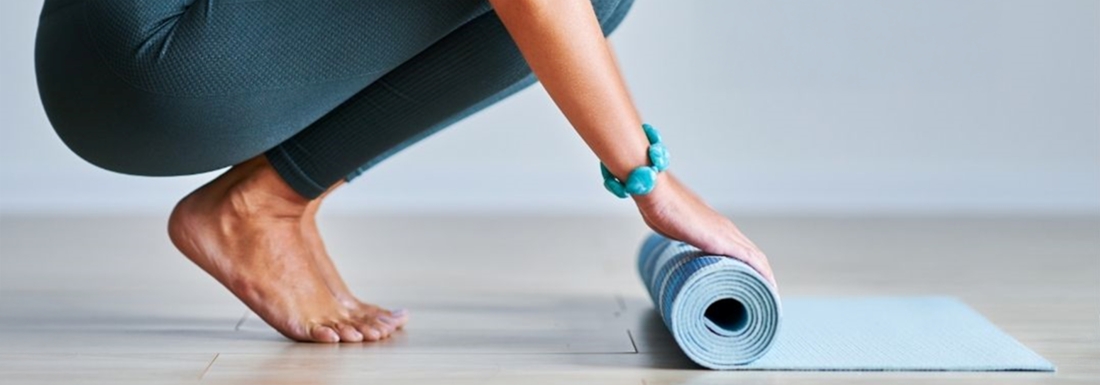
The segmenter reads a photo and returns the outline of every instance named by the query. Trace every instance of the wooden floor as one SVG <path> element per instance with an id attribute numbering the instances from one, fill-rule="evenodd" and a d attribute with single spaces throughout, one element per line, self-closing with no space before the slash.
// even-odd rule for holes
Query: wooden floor
<path id="1" fill-rule="evenodd" d="M 449 217 L 323 218 L 322 224 L 337 262 L 357 294 L 383 305 L 408 308 L 413 316 L 407 330 L 382 343 L 329 345 L 291 343 L 281 338 L 169 245 L 162 218 L 1 218 L 0 229 L 0 383 L 233 383 L 252 384 L 471 383 L 667 384 L 836 383 L 1100 383 L 1100 218 L 900 219 L 743 218 L 737 222 L 770 256 L 784 295 L 955 295 L 1058 366 L 1058 373 L 711 372 L 695 367 L 678 352 L 651 306 L 634 269 L 635 252 L 646 230 L 635 218 L 471 218 Z"/>

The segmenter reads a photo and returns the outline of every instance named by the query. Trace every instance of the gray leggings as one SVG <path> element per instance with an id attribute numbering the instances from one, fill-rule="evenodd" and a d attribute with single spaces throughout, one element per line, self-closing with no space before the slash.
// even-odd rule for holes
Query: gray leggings
<path id="1" fill-rule="evenodd" d="M 403 148 L 536 82 L 535 78 L 502 24 L 485 0 L 333 0 L 317 1 L 233 0 L 46 0 L 37 32 L 35 60 L 39 93 L 50 121 L 65 145 L 88 162 L 112 171 L 140 175 L 185 175 L 223 168 L 263 154 L 292 188 L 311 200 L 342 178 L 351 178 Z M 592 0 L 605 36 L 622 21 L 633 0 Z"/>

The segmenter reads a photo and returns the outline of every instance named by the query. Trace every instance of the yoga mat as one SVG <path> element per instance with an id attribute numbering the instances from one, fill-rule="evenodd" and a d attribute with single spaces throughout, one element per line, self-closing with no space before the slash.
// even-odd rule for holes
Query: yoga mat
<path id="1" fill-rule="evenodd" d="M 1052 364 L 1011 337 L 960 301 L 947 297 L 795 298 L 781 302 L 777 294 L 761 275 L 744 263 L 732 258 L 709 255 L 689 245 L 654 234 L 644 241 L 638 259 L 639 273 L 658 311 L 681 350 L 697 364 L 711 369 L 778 370 L 939 371 L 1055 371 Z"/>

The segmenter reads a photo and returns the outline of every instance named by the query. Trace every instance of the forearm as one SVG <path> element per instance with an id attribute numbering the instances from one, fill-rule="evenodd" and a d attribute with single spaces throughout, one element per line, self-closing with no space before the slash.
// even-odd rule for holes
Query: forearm
<path id="1" fill-rule="evenodd" d="M 590 2 L 586 0 L 489 0 L 535 74 L 555 103 L 588 146 L 613 174 L 624 180 L 631 170 L 648 162 L 646 151 L 648 143 L 641 129 L 641 120 L 634 106 L 618 69 L 612 52 L 601 30 Z"/>
<path id="2" fill-rule="evenodd" d="M 615 58 L 603 35 L 589 0 L 489 0 L 532 69 L 559 108 L 587 144 L 613 174 L 623 180 L 637 167 L 648 164 L 648 142 L 641 128 L 641 121 L 615 63 Z M 774 285 L 775 280 L 767 260 L 759 248 L 744 236 L 732 222 L 718 213 L 668 173 L 662 171 L 653 190 L 645 195 L 631 195 L 647 225 L 664 236 L 686 242 L 710 254 L 732 256 L 749 264 Z"/>

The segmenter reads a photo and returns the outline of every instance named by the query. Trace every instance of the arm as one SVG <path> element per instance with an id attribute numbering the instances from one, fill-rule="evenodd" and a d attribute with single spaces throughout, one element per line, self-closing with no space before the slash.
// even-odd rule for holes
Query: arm
<path id="1" fill-rule="evenodd" d="M 633 168 L 649 163 L 646 151 L 648 143 L 640 127 L 642 122 L 617 67 L 616 60 L 601 30 L 589 0 L 489 0 L 531 68 L 558 107 L 585 142 L 610 171 L 623 181 Z M 710 253 L 730 256 L 748 263 L 775 285 L 775 281 L 766 257 L 731 221 L 716 212 L 666 171 L 660 173 L 654 190 L 646 195 L 632 196 L 644 220 L 649 227 L 667 237 L 684 241 Z"/>
<path id="2" fill-rule="evenodd" d="M 530 66 L 553 100 L 582 138 L 600 160 L 617 176 L 624 180 L 631 170 L 647 163 L 646 150 L 648 143 L 640 128 L 642 121 L 632 103 L 589 1 L 585 0 L 494 0 L 490 1 Z"/>

